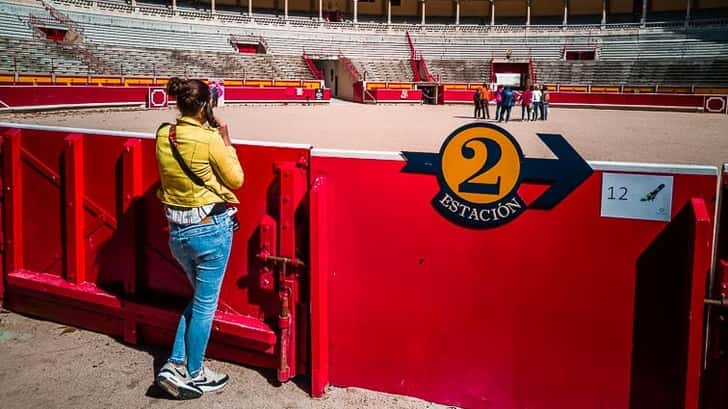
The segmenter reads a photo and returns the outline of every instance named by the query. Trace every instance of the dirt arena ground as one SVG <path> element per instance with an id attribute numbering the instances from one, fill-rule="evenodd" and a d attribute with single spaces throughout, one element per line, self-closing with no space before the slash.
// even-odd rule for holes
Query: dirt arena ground
<path id="1" fill-rule="evenodd" d="M 79 409 L 194 408 L 217 409 L 324 409 L 349 408 L 380 409 L 404 409 L 447 408 L 420 400 L 353 388 L 331 388 L 323 399 L 311 399 L 302 385 L 291 382 L 279 386 L 271 383 L 276 374 L 222 362 L 209 362 L 210 367 L 230 373 L 232 382 L 219 393 L 211 393 L 197 400 L 181 402 L 169 399 L 165 393 L 153 385 L 154 374 L 167 357 L 167 350 L 127 346 L 108 336 L 64 326 L 56 323 L 32 319 L 5 311 L 0 311 L 0 406 L 4 409 L 58 408 Z"/>
<path id="2" fill-rule="evenodd" d="M 458 126 L 471 122 L 473 110 L 470 105 L 441 106 L 399 105 L 361 105 L 336 100 L 327 106 L 227 106 L 217 109 L 216 113 L 228 122 L 235 138 L 250 140 L 287 142 L 310 144 L 317 148 L 353 149 L 385 151 L 417 150 L 436 151 L 444 138 Z M 549 156 L 548 150 L 536 137 L 536 132 L 562 134 L 588 160 L 715 165 L 728 161 L 728 115 L 692 113 L 551 108 L 548 122 L 520 122 L 520 106 L 512 112 L 515 120 L 503 125 L 518 139 L 526 156 Z M 161 122 L 173 120 L 176 114 L 174 109 L 155 111 L 125 109 L 113 111 L 75 111 L 36 113 L 0 114 L 0 121 L 31 123 L 72 127 L 153 132 Z"/>
<path id="3" fill-rule="evenodd" d="M 154 371 L 167 355 L 163 350 L 129 347 L 110 337 L 2 311 L 0 318 L 0 408 L 158 408 L 187 407 L 225 408 L 425 408 L 443 407 L 419 400 L 350 388 L 333 388 L 322 401 L 310 399 L 304 388 L 292 382 L 279 386 L 271 384 L 272 375 L 250 368 L 217 362 L 211 365 L 231 373 L 234 382 L 220 393 L 183 403 L 168 400 L 152 383 Z M 216 111 L 230 124 L 233 135 L 239 139 L 310 144 L 318 148 L 394 151 L 409 150 L 436 151 L 445 137 L 457 127 L 472 121 L 471 106 L 368 106 L 335 101 L 326 106 L 225 106 Z M 520 108 L 513 113 L 516 120 L 504 125 L 519 141 L 526 156 L 550 156 L 548 150 L 536 137 L 537 132 L 562 134 L 588 160 L 714 165 L 728 162 L 728 116 L 712 114 L 552 108 L 548 122 L 520 122 Z M 0 113 L 0 121 L 29 123 L 83 128 L 153 132 L 161 122 L 174 120 L 175 110 L 148 111 L 139 109 L 117 109 L 31 113 Z"/>

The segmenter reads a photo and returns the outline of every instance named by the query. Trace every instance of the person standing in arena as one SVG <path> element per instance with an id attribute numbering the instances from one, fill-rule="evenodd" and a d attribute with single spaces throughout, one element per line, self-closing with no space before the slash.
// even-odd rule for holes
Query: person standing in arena
<path id="1" fill-rule="evenodd" d="M 480 117 L 482 104 L 481 106 L 481 92 L 479 88 L 476 88 L 473 96 L 474 110 L 474 119 L 479 119 Z"/>
<path id="2" fill-rule="evenodd" d="M 486 83 L 484 83 L 480 90 L 481 90 L 480 102 L 482 119 L 490 119 L 489 106 L 489 102 L 492 93 L 490 89 Z"/>
<path id="3" fill-rule="evenodd" d="M 534 90 L 532 91 L 533 111 L 533 115 L 531 120 L 536 121 L 538 117 L 538 111 L 540 110 L 541 104 L 542 94 L 540 90 L 538 85 L 534 85 Z"/>
<path id="4" fill-rule="evenodd" d="M 212 98 L 212 107 L 217 107 L 218 105 L 219 93 L 219 89 L 217 83 L 214 81 L 212 81 L 209 86 L 209 88 Z"/>
<path id="5" fill-rule="evenodd" d="M 524 90 L 521 95 L 521 100 L 522 114 L 521 121 L 527 120 L 526 121 L 530 120 L 531 115 L 532 99 L 532 86 L 527 86 Z"/>
<path id="6" fill-rule="evenodd" d="M 542 104 L 541 119 L 543 120 L 547 120 L 548 116 L 548 111 L 550 96 L 548 90 L 546 86 L 542 85 Z"/>
<path id="7" fill-rule="evenodd" d="M 502 99 L 503 87 L 502 85 L 498 85 L 495 93 L 496 109 L 495 119 L 496 121 L 500 121 L 502 119 L 500 115 L 501 115 L 502 107 Z"/>
<path id="8" fill-rule="evenodd" d="M 156 376 L 157 385 L 177 399 L 192 399 L 222 388 L 230 381 L 228 375 L 216 372 L 203 365 L 203 359 L 207 346 L 224 276 L 231 250 L 233 233 L 237 226 L 236 209 L 227 205 L 239 202 L 233 191 L 243 185 L 244 174 L 235 149 L 232 145 L 227 125 L 218 117 L 212 116 L 210 88 L 201 80 L 172 78 L 167 85 L 168 94 L 175 97 L 181 115 L 174 124 L 164 123 L 156 132 L 156 153 L 161 184 L 157 195 L 163 204 L 169 227 L 169 245 L 172 254 L 185 273 L 193 290 L 193 296 L 180 318 L 170 357 Z"/>
<path id="9" fill-rule="evenodd" d="M 215 107 L 222 106 L 224 105 L 224 98 L 225 100 L 224 91 L 223 80 L 221 80 L 216 82 L 215 87 L 216 85 L 217 97 L 218 95 L 217 100 L 214 104 Z"/>
<path id="10" fill-rule="evenodd" d="M 512 89 L 509 87 L 507 87 L 503 90 L 502 95 L 501 112 L 499 122 L 503 121 L 505 116 L 505 122 L 508 122 L 510 119 L 511 110 L 513 106 L 515 98 Z"/>

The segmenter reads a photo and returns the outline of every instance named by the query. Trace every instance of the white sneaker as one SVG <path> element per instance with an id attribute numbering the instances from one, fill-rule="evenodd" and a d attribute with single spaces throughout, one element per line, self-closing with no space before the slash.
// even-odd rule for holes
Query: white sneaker
<path id="1" fill-rule="evenodd" d="M 177 399 L 183 400 L 199 398 L 203 395 L 203 391 L 191 383 L 192 379 L 189 375 L 185 366 L 181 365 L 176 365 L 168 361 L 160 370 L 156 378 L 156 384 L 162 389 Z"/>
<path id="2" fill-rule="evenodd" d="M 214 371 L 205 366 L 203 366 L 198 375 L 191 379 L 191 383 L 194 387 L 198 388 L 203 392 L 210 392 L 222 389 L 229 381 L 229 376 L 224 373 Z"/>

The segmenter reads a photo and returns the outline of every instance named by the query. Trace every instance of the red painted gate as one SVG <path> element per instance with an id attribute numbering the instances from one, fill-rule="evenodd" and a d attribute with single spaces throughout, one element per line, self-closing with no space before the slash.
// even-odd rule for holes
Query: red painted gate
<path id="1" fill-rule="evenodd" d="M 153 139 L 144 134 L 85 131 L 29 126 L 22 128 L 0 127 L 2 138 L 2 180 L 5 247 L 4 257 L 4 304 L 15 311 L 51 319 L 123 338 L 127 342 L 170 346 L 179 315 L 191 293 L 185 277 L 168 250 L 166 222 L 156 194 L 158 179 Z M 236 144 L 246 176 L 246 184 L 236 193 L 242 200 L 238 207 L 241 229 L 235 234 L 231 258 L 221 292 L 220 305 L 214 321 L 209 354 L 226 360 L 277 369 L 280 382 L 307 370 L 308 289 L 299 284 L 308 251 L 307 200 L 309 146 L 269 146 Z"/>

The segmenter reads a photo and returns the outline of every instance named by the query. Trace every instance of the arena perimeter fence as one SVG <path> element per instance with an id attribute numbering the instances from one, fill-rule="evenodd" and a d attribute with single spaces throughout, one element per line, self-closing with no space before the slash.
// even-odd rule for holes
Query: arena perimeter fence
<path id="1" fill-rule="evenodd" d="M 439 189 L 432 175 L 404 173 L 401 153 L 325 150 L 306 145 L 234 141 L 247 178 L 238 192 L 240 222 L 213 327 L 209 355 L 218 359 L 276 369 L 280 382 L 298 375 L 310 375 L 312 396 L 321 396 L 328 385 L 353 386 L 419 397 L 432 401 L 472 408 L 698 408 L 700 391 L 721 383 L 719 319 L 728 257 L 725 226 L 716 226 L 716 214 L 726 215 L 724 178 L 716 167 L 589 162 L 592 173 L 552 210 L 529 209 L 515 221 L 487 231 L 462 227 L 437 214 L 430 202 Z M 9 310 L 105 333 L 133 344 L 171 345 L 178 315 L 192 291 L 167 247 L 168 230 L 156 192 L 159 182 L 152 134 L 0 123 L 2 146 L 0 170 L 2 237 L 0 299 Z M 631 176 L 667 178 L 673 191 L 666 221 L 602 216 L 604 195 L 612 180 Z M 517 193 L 531 205 L 549 186 L 525 181 Z"/>

